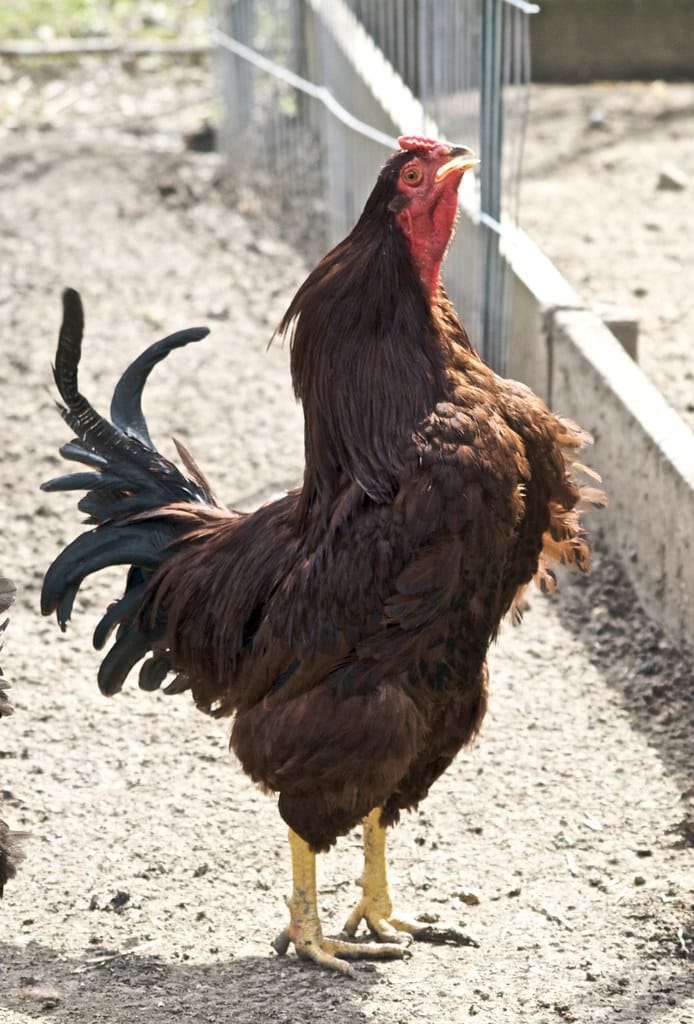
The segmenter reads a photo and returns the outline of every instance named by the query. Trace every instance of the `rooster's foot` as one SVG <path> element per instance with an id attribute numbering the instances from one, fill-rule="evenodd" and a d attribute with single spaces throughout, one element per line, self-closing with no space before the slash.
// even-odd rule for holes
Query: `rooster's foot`
<path id="1" fill-rule="evenodd" d="M 322 935 L 319 925 L 308 928 L 293 921 L 290 925 L 279 934 L 273 943 L 273 947 L 280 956 L 286 953 L 290 944 L 294 945 L 297 955 L 302 959 L 308 959 L 320 966 L 337 971 L 351 977 L 356 976 L 353 968 L 345 961 L 351 959 L 376 959 L 380 960 L 402 958 L 406 953 L 406 948 L 396 943 L 353 942 L 345 940 L 327 938 Z"/>
<path id="2" fill-rule="evenodd" d="M 363 821 L 364 871 L 358 882 L 363 891 L 363 896 L 347 920 L 343 929 L 345 936 L 353 937 L 363 919 L 372 934 L 383 942 L 408 944 L 412 939 L 437 944 L 478 945 L 475 941 L 458 929 L 434 926 L 437 917 L 422 915 L 421 919 L 416 919 L 394 915 L 388 884 L 385 849 L 386 845 L 386 830 L 380 823 L 380 809 L 375 809 Z"/>
<path id="3" fill-rule="evenodd" d="M 407 952 L 401 945 L 356 942 L 327 938 L 323 936 L 317 908 L 316 889 L 315 855 L 304 841 L 290 829 L 289 837 L 292 859 L 293 886 L 292 895 L 287 901 L 290 912 L 290 923 L 273 942 L 277 954 L 284 955 L 292 943 L 300 959 L 308 959 L 321 966 L 353 977 L 354 971 L 344 959 L 381 959 L 402 958 Z"/>
<path id="4" fill-rule="evenodd" d="M 435 925 L 438 919 L 435 915 L 423 915 L 419 918 L 404 917 L 396 916 L 362 899 L 354 909 L 344 926 L 343 931 L 345 936 L 353 937 L 363 919 L 370 932 L 382 942 L 408 944 L 413 940 L 427 942 L 434 944 L 444 944 L 478 946 L 477 942 L 465 933 L 457 929 Z"/>

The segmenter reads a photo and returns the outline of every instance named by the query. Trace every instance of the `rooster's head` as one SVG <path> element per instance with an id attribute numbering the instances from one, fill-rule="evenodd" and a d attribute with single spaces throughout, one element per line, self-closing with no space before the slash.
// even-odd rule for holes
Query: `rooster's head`
<path id="1" fill-rule="evenodd" d="M 428 292 L 432 294 L 437 290 L 440 267 L 453 232 L 458 210 L 458 190 L 463 174 L 479 162 L 471 150 L 465 147 L 414 136 L 399 138 L 401 152 L 394 155 L 387 165 L 391 187 L 395 193 L 387 206 L 394 215 L 395 223 L 405 238 L 411 257 Z"/>

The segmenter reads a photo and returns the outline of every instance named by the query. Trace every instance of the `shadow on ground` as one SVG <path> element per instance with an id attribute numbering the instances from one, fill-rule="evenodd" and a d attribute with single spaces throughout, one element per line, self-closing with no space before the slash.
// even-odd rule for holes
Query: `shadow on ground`
<path id="1" fill-rule="evenodd" d="M 573 631 L 578 627 L 587 658 L 597 667 L 607 684 L 618 693 L 634 727 L 657 753 L 681 793 L 680 821 L 672 830 L 673 845 L 685 847 L 694 845 L 694 788 L 692 784 L 692 737 L 694 733 L 694 659 L 691 652 L 676 648 L 645 612 L 619 561 L 607 552 L 604 540 L 597 536 L 593 573 L 576 580 L 576 584 L 564 587 L 557 605 L 560 616 Z"/>
<path id="2" fill-rule="evenodd" d="M 334 1018 L 345 1024 L 364 1020 L 361 1004 L 379 976 L 367 965 L 357 965 L 358 977 L 353 981 L 298 962 L 293 956 L 278 964 L 277 958 L 250 956 L 223 963 L 196 964 L 167 962 L 156 956 L 117 954 L 98 950 L 73 959 L 34 941 L 23 947 L 0 942 L 0 963 L 2 967 L 0 1010 L 8 1010 L 27 1020 L 44 1019 L 49 1011 L 51 1020 L 76 1024 L 118 1024 L 155 1024 L 179 1019 L 191 1024 L 212 1021 L 238 1021 L 247 1024 L 297 1024 Z"/>

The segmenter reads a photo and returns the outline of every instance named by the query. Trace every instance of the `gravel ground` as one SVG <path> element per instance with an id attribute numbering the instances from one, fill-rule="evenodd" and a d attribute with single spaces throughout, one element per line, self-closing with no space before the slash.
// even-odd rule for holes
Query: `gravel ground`
<path id="1" fill-rule="evenodd" d="M 284 922 L 289 873 L 284 829 L 272 801 L 255 790 L 226 752 L 226 727 L 195 712 L 186 699 L 140 694 L 133 685 L 111 702 L 98 695 L 89 631 L 117 585 L 116 576 L 90 585 L 65 636 L 36 612 L 44 567 L 78 527 L 70 496 L 40 495 L 36 486 L 58 469 L 57 446 L 67 438 L 47 391 L 64 284 L 81 289 L 88 318 L 82 384 L 99 409 L 107 406 L 114 377 L 147 342 L 171 330 L 207 321 L 213 335 L 158 367 L 145 398 L 151 429 L 169 455 L 173 433 L 189 445 L 223 495 L 248 506 L 298 479 L 302 464 L 301 418 L 290 392 L 286 350 L 266 342 L 306 268 L 260 216 L 224 207 L 213 156 L 182 152 L 180 140 L 206 113 L 205 72 L 145 65 L 132 81 L 115 64 L 85 61 L 60 83 L 4 81 L 5 120 L 0 155 L 0 313 L 4 449 L 2 570 L 21 586 L 3 657 L 18 713 L 2 726 L 0 760 L 1 815 L 31 833 L 26 860 L 0 908 L 0 1023 L 23 1024 L 45 1018 L 72 1024 L 235 1021 L 252 1024 L 448 1021 L 691 1024 L 691 956 L 694 934 L 692 886 L 691 743 L 693 710 L 691 662 L 651 625 L 601 541 L 590 580 L 563 579 L 556 600 L 534 597 L 523 627 L 505 630 L 492 655 L 492 701 L 480 739 L 439 782 L 424 805 L 392 834 L 393 881 L 405 909 L 436 911 L 443 921 L 466 928 L 479 948 L 417 946 L 409 960 L 361 970 L 355 983 L 273 954 L 269 943 Z M 320 861 L 321 904 L 327 929 L 337 931 L 354 901 L 360 841 L 351 835 Z M 616 281 L 637 279 L 612 265 Z"/>

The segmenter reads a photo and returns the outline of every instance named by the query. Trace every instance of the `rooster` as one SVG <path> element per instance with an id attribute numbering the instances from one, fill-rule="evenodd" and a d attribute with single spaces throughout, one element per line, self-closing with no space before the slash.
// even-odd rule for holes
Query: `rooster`
<path id="1" fill-rule="evenodd" d="M 579 505 L 603 503 L 600 493 L 575 481 L 575 455 L 588 439 L 578 427 L 557 417 L 524 385 L 495 376 L 476 353 L 441 285 L 439 272 L 457 218 L 459 181 L 477 161 L 467 148 L 409 136 L 384 165 L 355 229 L 319 263 L 296 293 L 278 328 L 290 341 L 292 379 L 305 413 L 305 473 L 301 487 L 247 515 L 222 505 L 190 454 L 177 443 L 183 471 L 155 450 L 141 408 L 141 393 L 151 368 L 174 348 L 202 339 L 203 327 L 181 332 L 155 344 L 128 368 L 114 391 L 110 422 L 97 413 L 77 388 L 84 315 L 78 293 L 67 289 L 54 373 L 62 401 L 60 412 L 77 436 L 60 451 L 87 469 L 44 483 L 46 490 L 84 490 L 79 506 L 92 525 L 57 557 L 43 580 L 42 611 L 55 613 L 63 630 L 84 577 L 108 565 L 128 565 L 125 591 L 97 624 L 93 644 L 101 649 L 114 628 L 116 641 L 99 668 L 101 691 L 113 695 L 140 661 L 139 686 L 152 691 L 175 673 L 165 692 L 190 691 L 198 708 L 215 716 L 234 716 L 230 744 L 248 775 L 266 791 L 277 793 L 279 813 L 288 825 L 293 874 L 289 924 L 273 943 L 280 954 L 293 944 L 299 956 L 348 974 L 350 958 L 401 956 L 412 937 L 464 942 L 465 936 L 435 929 L 393 911 L 386 870 L 386 830 L 417 804 L 480 727 L 487 703 L 487 650 L 507 612 L 519 616 L 523 592 L 532 578 L 553 589 L 552 561 L 588 571 L 590 550 L 579 524 Z M 316 905 L 315 856 L 362 822 L 364 851 L 363 891 L 338 940 L 324 936 Z M 353 941 L 362 920 L 379 942 Z"/>
<path id="2" fill-rule="evenodd" d="M 3 894 L 4 887 L 8 880 L 15 876 L 17 863 L 21 858 L 20 842 L 25 837 L 20 833 L 12 832 L 4 821 L 0 818 L 0 898 Z M 16 588 L 12 581 L 4 577 L 0 577 L 0 614 L 4 613 L 14 601 L 16 596 Z M 14 710 L 8 699 L 6 691 L 9 687 L 4 681 L 2 668 L 0 670 L 0 718 L 13 714 Z M 2 649 L 2 636 L 7 626 L 9 620 L 5 619 L 0 625 L 0 652 Z"/>

